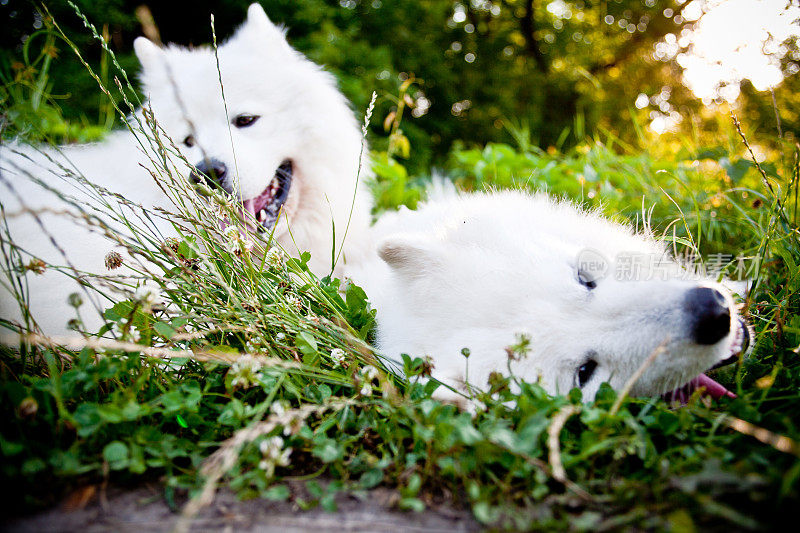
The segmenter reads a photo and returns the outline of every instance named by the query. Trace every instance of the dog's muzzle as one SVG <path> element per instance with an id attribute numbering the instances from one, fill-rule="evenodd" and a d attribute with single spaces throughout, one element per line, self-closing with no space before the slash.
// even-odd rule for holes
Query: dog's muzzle
<path id="1" fill-rule="evenodd" d="M 286 158 L 275 171 L 271 179 L 263 191 L 258 196 L 241 201 L 242 208 L 241 212 L 246 226 L 251 230 L 261 232 L 269 230 L 275 225 L 288 198 L 294 174 L 293 162 Z M 203 184 L 209 187 L 222 189 L 229 193 L 233 192 L 229 184 L 227 165 L 214 158 L 204 160 L 198 164 L 190 174 L 190 180 L 196 184 Z"/>

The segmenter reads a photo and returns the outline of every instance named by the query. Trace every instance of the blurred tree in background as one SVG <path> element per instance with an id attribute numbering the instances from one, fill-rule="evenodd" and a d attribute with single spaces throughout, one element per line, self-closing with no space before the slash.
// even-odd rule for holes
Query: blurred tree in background
<path id="1" fill-rule="evenodd" d="M 358 109 L 365 108 L 373 89 L 380 95 L 396 93 L 398 85 L 411 76 L 417 81 L 408 94 L 415 105 L 402 127 L 415 149 L 411 168 L 426 168 L 434 161 L 441 161 L 455 143 L 511 142 L 566 148 L 601 130 L 627 141 L 636 140 L 638 129 L 655 116 L 679 112 L 688 128 L 709 117 L 701 102 L 681 84 L 681 67 L 657 46 L 672 46 L 693 21 L 681 14 L 692 2 L 675 0 L 261 0 L 273 21 L 287 25 L 291 44 L 338 75 L 342 89 Z M 240 23 L 251 0 L 213 0 L 145 2 L 141 0 L 75 0 L 75 4 L 107 38 L 125 70 L 135 73 L 137 66 L 131 41 L 143 32 L 136 8 L 146 2 L 163 41 L 192 46 L 210 42 L 209 14 L 215 14 L 217 35 L 223 39 Z M 35 75 L 30 60 L 45 46 L 47 22 L 41 4 L 25 0 L 0 0 L 0 71 L 5 81 Z M 65 43 L 55 39 L 47 53 L 60 58 L 49 66 L 50 93 L 65 96 L 57 101 L 66 118 L 104 124 L 110 115 L 94 82 Z M 44 3 L 51 15 L 103 76 L 107 70 L 100 47 L 70 5 L 62 0 Z M 774 130 L 776 119 L 770 92 L 759 92 L 745 82 L 739 101 L 747 123 Z M 774 93 L 784 133 L 798 135 L 798 80 L 795 74 Z M 799 55 L 796 46 L 782 57 L 786 74 L 796 73 Z M 395 103 L 383 97 L 379 102 L 379 116 L 386 116 Z"/>

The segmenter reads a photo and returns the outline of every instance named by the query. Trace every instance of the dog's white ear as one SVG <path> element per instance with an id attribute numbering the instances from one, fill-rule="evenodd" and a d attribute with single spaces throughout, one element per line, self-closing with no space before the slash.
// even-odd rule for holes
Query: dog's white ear
<path id="1" fill-rule="evenodd" d="M 134 41 L 134 50 L 136 55 L 144 70 L 152 70 L 161 67 L 156 65 L 162 64 L 164 60 L 164 51 L 154 43 L 145 37 L 137 37 Z"/>
<path id="2" fill-rule="evenodd" d="M 247 13 L 247 18 L 245 22 L 234 35 L 234 39 L 245 36 L 253 42 L 257 42 L 267 46 L 279 46 L 288 48 L 288 44 L 285 37 L 285 30 L 281 27 L 271 22 L 260 3 L 254 3 L 249 6 Z"/>
<path id="3" fill-rule="evenodd" d="M 266 14 L 263 8 L 260 4 L 256 2 L 251 4 L 248 8 L 247 15 L 246 24 L 259 24 L 263 26 L 274 26 Z"/>
<path id="4" fill-rule="evenodd" d="M 378 255 L 396 272 L 418 278 L 439 268 L 440 261 L 431 242 L 424 238 L 407 235 L 394 235 L 383 241 L 378 247 Z"/>

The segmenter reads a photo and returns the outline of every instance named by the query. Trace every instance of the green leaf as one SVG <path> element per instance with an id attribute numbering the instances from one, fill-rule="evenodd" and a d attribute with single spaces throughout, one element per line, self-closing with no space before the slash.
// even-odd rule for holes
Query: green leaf
<path id="1" fill-rule="evenodd" d="M 724 157 L 719 160 L 719 164 L 723 167 L 730 178 L 734 182 L 738 182 L 754 164 L 750 161 L 742 158 L 738 158 L 732 161 L 726 157 Z"/>
<path id="2" fill-rule="evenodd" d="M 129 450 L 126 444 L 120 441 L 113 441 L 106 445 L 103 450 L 103 457 L 108 463 L 111 469 L 117 470 L 128 467 L 129 457 Z"/>
<path id="3" fill-rule="evenodd" d="M 291 495 L 291 491 L 287 486 L 282 484 L 277 484 L 279 485 L 274 485 L 265 490 L 261 492 L 261 496 L 266 499 L 273 501 L 284 501 L 288 499 Z"/>
<path id="4" fill-rule="evenodd" d="M 145 472 L 147 467 L 144 460 L 144 451 L 141 446 L 131 443 L 129 449 L 129 453 L 130 459 L 128 465 L 129 471 L 135 474 L 140 474 Z"/>
<path id="5" fill-rule="evenodd" d="M 329 463 L 341 459 L 344 455 L 344 450 L 337 445 L 337 443 L 333 439 L 325 438 L 321 443 L 312 449 L 312 454 L 314 455 L 324 462 Z"/>
<path id="6" fill-rule="evenodd" d="M 664 435 L 670 435 L 680 428 L 680 419 L 673 412 L 663 411 L 657 415 L 657 427 L 663 431 Z"/>
<path id="7" fill-rule="evenodd" d="M 228 345 L 211 345 L 206 347 L 206 351 L 213 353 L 217 353 L 225 355 L 226 354 L 233 354 L 238 355 L 239 351 L 235 348 Z"/>
<path id="8" fill-rule="evenodd" d="M 140 405 L 133 400 L 129 400 L 121 410 L 121 414 L 124 420 L 128 421 L 132 421 L 137 419 L 140 415 L 147 411 L 144 407 Z"/>
<path id="9" fill-rule="evenodd" d="M 86 437 L 90 435 L 103 425 L 103 420 L 99 412 L 99 405 L 87 402 L 79 405 L 76 409 L 73 415 L 73 419 L 77 426 L 77 432 L 79 437 Z"/>
<path id="10" fill-rule="evenodd" d="M 453 421 L 453 425 L 461 442 L 466 445 L 472 445 L 484 439 L 483 435 L 473 426 L 471 418 L 468 413 L 462 413 Z"/>
<path id="11" fill-rule="evenodd" d="M 423 512 L 426 508 L 425 504 L 419 499 L 415 497 L 408 497 L 400 500 L 399 505 L 400 508 L 406 510 L 411 510 L 415 512 Z"/>
<path id="12" fill-rule="evenodd" d="M 372 488 L 376 486 L 381 483 L 384 477 L 383 471 L 377 468 L 373 468 L 364 472 L 361 476 L 359 482 L 361 486 L 367 489 Z"/>
<path id="13" fill-rule="evenodd" d="M 175 329 L 169 324 L 161 322 L 158 322 L 153 325 L 153 328 L 158 334 L 167 339 L 171 338 L 177 333 Z"/>
<path id="14" fill-rule="evenodd" d="M 335 497 L 335 493 L 330 493 L 323 496 L 320 500 L 320 504 L 323 509 L 328 512 L 336 512 L 337 508 Z"/>
<path id="15" fill-rule="evenodd" d="M 230 400 L 230 401 L 225 408 L 220 414 L 217 419 L 217 422 L 223 425 L 238 426 L 244 418 L 245 414 L 245 405 L 239 400 L 235 398 Z"/>
<path id="16" fill-rule="evenodd" d="M 126 301 L 119 302 L 104 312 L 104 318 L 117 322 L 123 319 L 127 319 L 133 312 L 135 303 L 126 299 Z"/>
<path id="17" fill-rule="evenodd" d="M 422 478 L 418 473 L 414 473 L 409 479 L 408 483 L 403 492 L 408 496 L 412 496 L 417 495 L 422 485 Z"/>
<path id="18" fill-rule="evenodd" d="M 303 363 L 312 366 L 319 361 L 318 348 L 316 340 L 313 335 L 307 332 L 300 332 L 296 338 L 295 344 L 298 349 L 303 355 Z"/>
<path id="19" fill-rule="evenodd" d="M 46 463 L 40 458 L 32 458 L 27 460 L 23 463 L 21 467 L 21 471 L 23 475 L 30 476 L 34 475 L 43 470 L 47 467 Z"/>
<path id="20" fill-rule="evenodd" d="M 488 502 L 484 501 L 478 501 L 473 505 L 472 509 L 476 519 L 483 524 L 491 524 L 497 520 L 497 511 L 490 506 Z"/>
<path id="21" fill-rule="evenodd" d="M 728 155 L 728 150 L 723 147 L 719 146 L 717 147 L 707 148 L 699 150 L 694 157 L 694 159 L 702 160 L 703 159 L 720 160 Z"/>
<path id="22" fill-rule="evenodd" d="M 0 452 L 6 457 L 10 457 L 18 454 L 26 448 L 23 444 L 9 441 L 5 439 L 0 436 Z"/>
<path id="23" fill-rule="evenodd" d="M 118 406 L 111 404 L 102 404 L 97 409 L 98 414 L 103 421 L 107 423 L 119 423 L 124 419 L 122 410 Z"/>

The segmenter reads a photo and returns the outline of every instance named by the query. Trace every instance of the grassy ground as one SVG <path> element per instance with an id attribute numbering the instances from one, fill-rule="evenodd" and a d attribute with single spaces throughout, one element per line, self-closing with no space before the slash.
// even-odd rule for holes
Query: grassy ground
<path id="1" fill-rule="evenodd" d="M 231 201 L 215 192 L 184 196 L 186 219 L 177 224 L 182 238 L 163 242 L 131 220 L 120 242 L 161 268 L 157 276 L 170 306 L 139 291 L 105 313 L 116 341 L 85 336 L 70 343 L 33 339 L 0 349 L 0 453 L 3 484 L 16 489 L 2 501 L 5 512 L 35 509 L 76 488 L 104 481 L 161 480 L 167 502 L 188 491 L 192 498 L 182 511 L 188 518 L 209 501 L 218 483 L 228 485 L 242 497 L 293 501 L 301 507 L 334 508 L 339 492 L 367 490 L 382 485 L 398 491 L 398 507 L 415 513 L 445 500 L 468 506 L 481 523 L 507 529 L 616 529 L 626 526 L 651 529 L 772 529 L 797 503 L 800 472 L 800 401 L 798 269 L 800 254 L 796 217 L 798 168 L 796 148 L 763 132 L 753 133 L 729 123 L 709 140 L 690 137 L 650 143 L 643 133 L 638 146 L 628 146 L 607 133 L 565 153 L 529 146 L 523 133 L 517 131 L 517 144 L 454 149 L 445 172 L 465 189 L 518 186 L 542 189 L 602 208 L 611 216 L 641 222 L 642 209 L 652 208 L 652 225 L 674 243 L 677 252 L 730 257 L 720 265 L 732 277 L 743 274 L 755 283 L 744 305 L 756 331 L 754 355 L 717 377 L 739 396 L 711 404 L 696 396 L 681 409 L 657 399 L 622 398 L 606 387 L 591 404 L 583 402 L 578 391 L 553 398 L 531 383 L 511 393 L 508 378 L 497 378 L 481 398 L 486 407 L 473 416 L 429 398 L 435 385 L 418 380 L 429 371 L 419 353 L 404 359 L 403 374 L 387 373 L 368 347 L 374 316 L 365 293 L 355 286 L 313 276 L 300 258 L 249 251 L 209 222 L 221 210 L 231 212 Z M 45 65 L 35 64 L 30 76 L 8 81 L 3 90 L 5 115 L 24 132 L 71 131 L 47 98 Z M 417 202 L 426 178 L 407 175 L 401 160 L 407 147 L 399 127 L 391 127 L 391 152 L 374 153 L 377 177 L 373 187 L 380 210 Z M 4 258 L 12 279 L 34 274 L 29 260 L 16 254 L 3 233 Z M 747 145 L 768 155 L 759 166 L 754 163 Z M 298 481 L 306 486 L 301 495 L 290 489 Z M 167 150 L 169 140 L 156 139 Z"/>

